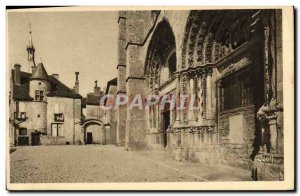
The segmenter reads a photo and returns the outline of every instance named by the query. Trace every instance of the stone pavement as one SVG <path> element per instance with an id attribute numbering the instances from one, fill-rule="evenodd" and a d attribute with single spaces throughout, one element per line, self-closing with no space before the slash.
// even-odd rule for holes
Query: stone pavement
<path id="1" fill-rule="evenodd" d="M 202 164 L 198 163 L 193 163 L 189 161 L 174 161 L 169 153 L 161 150 L 155 150 L 151 151 L 139 151 L 135 153 L 146 158 L 150 161 L 154 162 L 168 168 L 180 171 L 188 175 L 194 176 L 205 181 L 252 181 L 251 175 L 251 171 L 225 165 Z"/>
<path id="2" fill-rule="evenodd" d="M 137 152 L 129 151 L 125 151 L 122 147 L 93 145 L 85 146 L 44 146 L 18 147 L 16 151 L 11 154 L 10 159 L 11 172 L 10 175 L 12 183 L 58 183 L 63 182 L 67 183 L 102 182 L 151 182 L 202 181 L 213 181 L 250 180 L 250 172 L 237 169 L 225 166 L 205 166 L 194 163 L 186 162 L 179 162 L 172 160 L 162 151 L 141 151 Z"/>

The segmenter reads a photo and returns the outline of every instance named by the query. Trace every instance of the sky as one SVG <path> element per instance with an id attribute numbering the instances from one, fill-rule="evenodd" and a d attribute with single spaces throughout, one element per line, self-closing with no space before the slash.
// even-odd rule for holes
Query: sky
<path id="1" fill-rule="evenodd" d="M 55 73 L 59 73 L 59 79 L 71 89 L 75 83 L 75 72 L 79 71 L 80 94 L 85 97 L 87 93 L 93 92 L 94 81 L 98 79 L 98 85 L 102 89 L 106 87 L 107 82 L 117 76 L 117 45 L 118 33 L 117 12 L 107 11 L 74 11 L 70 12 L 9 12 L 7 16 L 8 56 L 8 64 L 11 68 L 16 63 L 21 64 L 21 71 L 30 71 L 28 64 L 26 47 L 30 39 L 29 28 L 29 24 L 31 24 L 32 38 L 35 49 L 35 61 L 36 65 L 42 61 L 49 75 Z"/>

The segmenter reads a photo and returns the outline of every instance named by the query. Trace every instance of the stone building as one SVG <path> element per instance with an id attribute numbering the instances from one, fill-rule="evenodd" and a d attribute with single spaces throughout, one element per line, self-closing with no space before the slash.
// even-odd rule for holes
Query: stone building
<path id="1" fill-rule="evenodd" d="M 82 126 L 84 137 L 84 143 L 87 144 L 105 144 L 106 142 L 105 131 L 103 127 L 103 123 L 102 119 L 104 114 L 100 108 L 100 100 L 103 95 L 103 91 L 101 91 L 101 89 L 97 84 L 98 81 L 95 81 L 94 92 L 90 93 L 88 93 L 86 98 L 83 98 L 83 106 L 82 104 L 84 117 L 82 124 Z"/>
<path id="2" fill-rule="evenodd" d="M 102 110 L 104 114 L 103 119 L 103 120 L 105 127 L 107 138 L 107 143 L 110 144 L 122 145 L 125 144 L 120 141 L 120 137 L 122 137 L 117 130 L 117 123 L 118 125 L 117 118 L 117 111 L 112 109 L 113 110 Z M 115 78 L 107 82 L 107 85 L 105 93 L 107 95 L 109 94 L 115 96 L 117 92 L 117 78 Z M 110 103 L 108 103 L 108 99 L 106 99 L 105 98 L 104 103 L 107 107 Z"/>
<path id="3" fill-rule="evenodd" d="M 87 94 L 87 97 L 83 99 L 83 107 L 84 119 L 82 123 L 81 122 L 83 131 L 85 144 L 116 144 L 117 139 L 116 128 L 116 116 L 115 111 L 101 109 L 100 105 L 101 99 L 103 99 L 104 92 L 100 88 L 97 84 L 97 81 L 95 81 L 94 92 Z M 106 94 L 116 94 L 117 79 L 115 78 L 107 83 L 107 87 L 105 93 Z"/>
<path id="4" fill-rule="evenodd" d="M 132 109 L 127 111 L 125 106 L 117 111 L 117 129 L 119 133 L 125 130 L 125 135 L 119 139 L 125 141 L 125 148 L 129 150 L 164 148 L 177 160 L 205 163 L 214 163 L 227 164 L 248 169 L 252 169 L 253 162 L 259 162 L 253 172 L 254 179 L 282 179 L 283 173 L 283 133 L 282 102 L 282 33 L 281 10 L 245 10 L 186 10 L 120 11 L 118 21 L 119 26 L 118 49 L 118 80 L 117 93 L 132 96 L 139 94 L 146 95 L 150 94 L 179 96 L 187 94 L 196 96 L 198 109 L 191 111 L 165 108 L 163 111 L 158 105 L 147 110 Z M 264 161 L 270 156 L 277 160 L 273 162 Z M 262 175 L 261 171 L 266 169 L 270 171 L 268 175 Z"/>
<path id="5" fill-rule="evenodd" d="M 81 113 L 81 96 L 70 89 L 59 80 L 59 74 L 48 75 L 44 66 L 41 62 L 36 66 L 34 59 L 35 49 L 31 40 L 27 48 L 27 54 L 28 62 L 32 70 L 31 73 L 21 71 L 21 65 L 15 64 L 14 69 L 11 70 L 9 106 L 9 119 L 10 123 L 9 130 L 10 146 L 31 145 L 41 145 L 64 144 L 75 144 L 82 140 L 82 136 L 80 127 Z"/>

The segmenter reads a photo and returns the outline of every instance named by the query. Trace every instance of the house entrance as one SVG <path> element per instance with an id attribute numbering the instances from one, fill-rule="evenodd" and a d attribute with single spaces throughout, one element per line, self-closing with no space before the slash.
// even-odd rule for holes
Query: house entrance
<path id="1" fill-rule="evenodd" d="M 31 145 L 34 146 L 41 145 L 40 138 L 40 134 L 38 133 L 31 133 Z"/>

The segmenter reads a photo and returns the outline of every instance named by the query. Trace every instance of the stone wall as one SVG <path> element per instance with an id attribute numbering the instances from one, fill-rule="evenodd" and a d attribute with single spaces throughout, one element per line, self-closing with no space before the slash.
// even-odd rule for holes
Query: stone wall
<path id="1" fill-rule="evenodd" d="M 256 157 L 253 166 L 252 176 L 254 180 L 265 181 L 273 181 L 284 180 L 284 159 L 283 155 L 277 155 L 265 153 L 266 154 L 261 154 Z"/>
<path id="2" fill-rule="evenodd" d="M 120 141 L 124 141 L 125 137 L 123 133 L 126 131 L 124 130 L 119 130 L 120 132 L 120 134 L 116 133 L 118 132 L 117 125 L 118 118 L 117 117 L 118 114 L 116 110 L 112 108 L 113 109 L 108 110 L 107 113 L 109 119 L 110 120 L 106 122 L 108 123 L 110 127 L 106 133 L 106 143 L 109 144 L 117 144 L 117 140 L 120 144 Z M 108 90 L 108 94 L 110 94 L 114 96 L 117 96 L 117 91 L 118 87 L 114 85 L 110 85 Z"/>
<path id="3" fill-rule="evenodd" d="M 147 14 L 143 11 L 128 11 L 126 17 L 126 33 L 127 37 L 126 60 L 126 93 L 131 101 L 135 95 L 144 95 L 145 91 L 144 70 L 143 59 L 141 55 L 143 48 L 140 44 L 143 43 L 145 31 L 144 26 L 145 18 Z M 126 132 L 125 145 L 125 149 L 140 149 L 146 147 L 146 130 L 144 122 L 145 122 L 145 112 L 136 108 L 131 109 L 133 110 L 127 110 Z"/>
<path id="4" fill-rule="evenodd" d="M 31 80 L 30 82 L 29 95 L 33 98 L 35 98 L 35 91 L 38 90 L 43 91 L 44 95 L 44 100 L 42 101 L 47 101 L 47 96 L 46 96 L 50 89 L 51 89 L 50 82 L 49 82 L 45 80 Z"/>
<path id="5" fill-rule="evenodd" d="M 125 137 L 126 127 L 126 123 L 127 115 L 126 106 L 122 106 L 116 111 L 117 115 L 116 122 L 117 120 L 117 126 L 116 141 L 117 145 L 123 146 L 125 143 Z"/>
<path id="6" fill-rule="evenodd" d="M 223 162 L 226 164 L 243 167 L 249 169 L 250 169 L 251 165 L 250 155 L 251 155 L 253 148 L 252 146 L 254 138 L 255 124 L 255 117 L 256 115 L 254 111 L 254 106 L 249 106 L 247 107 L 239 108 L 227 111 L 221 112 L 219 116 L 218 126 L 220 139 L 220 145 L 222 149 L 222 153 L 224 156 Z M 242 133 L 238 139 L 235 135 L 239 135 L 238 132 L 234 135 L 230 135 L 230 131 L 234 131 L 236 130 L 231 130 L 230 125 L 234 129 L 237 123 L 243 124 L 240 130 Z M 230 123 L 230 117 L 240 116 L 240 119 L 235 119 L 232 126 Z M 237 121 L 242 120 L 242 123 Z"/>
<path id="7" fill-rule="evenodd" d="M 34 130 L 45 132 L 47 131 L 47 103 L 45 102 L 19 102 L 19 111 L 22 112 L 26 112 L 26 117 L 27 117 L 26 121 L 25 121 L 18 125 L 21 127 L 27 128 L 28 131 L 36 131 Z"/>
<path id="8" fill-rule="evenodd" d="M 179 127 L 173 129 L 167 133 L 167 148 L 172 152 L 173 156 L 176 160 L 187 161 L 197 161 L 203 163 L 216 163 L 233 165 L 247 169 L 251 169 L 252 163 L 250 157 L 253 150 L 253 143 L 255 132 L 255 122 L 257 105 L 239 108 L 233 110 L 220 112 L 218 102 L 219 98 L 217 84 L 221 76 L 218 70 L 222 71 L 226 67 L 220 68 L 213 68 L 211 81 L 209 105 L 211 105 L 209 119 L 204 115 L 205 126 L 197 124 L 190 126 L 191 124 L 183 125 L 181 122 Z M 184 40 L 186 36 L 190 32 L 185 32 L 190 12 L 189 10 L 178 11 L 166 10 L 162 10 L 158 12 L 144 11 L 122 13 L 123 18 L 119 20 L 120 34 L 119 38 L 126 35 L 126 59 L 124 59 L 124 53 L 119 56 L 119 61 L 127 65 L 123 67 L 119 66 L 119 78 L 126 81 L 126 88 L 120 84 L 118 90 L 123 92 L 130 96 L 138 94 L 146 94 L 148 90 L 147 83 L 145 83 L 145 67 L 148 56 L 150 42 L 157 26 L 163 21 L 167 21 L 169 23 L 175 38 L 177 63 L 177 70 L 181 71 L 183 62 L 183 55 L 188 52 L 182 48 L 191 40 Z M 119 123 L 118 129 L 122 128 L 122 124 L 126 118 L 126 145 L 127 149 L 139 149 L 147 143 L 148 148 L 163 148 L 164 138 L 160 124 L 157 131 L 151 130 L 148 122 L 149 114 L 143 112 L 138 110 L 127 111 L 127 115 L 119 111 L 118 118 Z M 282 57 L 281 38 L 276 39 L 276 58 L 278 64 L 277 69 L 277 101 L 282 105 Z M 230 65 L 246 51 L 252 51 L 252 49 L 247 47 L 245 51 L 241 50 L 234 54 L 227 53 L 222 58 L 226 58 Z M 282 116 L 282 111 L 278 113 L 280 119 L 278 119 L 279 131 L 280 136 L 278 142 L 283 152 L 283 131 L 279 128 L 283 127 Z M 281 36 L 281 14 L 276 10 L 276 33 Z M 206 91 L 207 86 L 201 86 L 202 90 L 203 96 L 207 96 Z M 124 52 L 124 43 L 119 44 L 119 51 Z M 194 59 L 197 55 L 195 51 L 189 51 L 194 55 Z M 206 99 L 203 103 L 206 111 Z M 181 84 L 182 75 L 179 76 Z M 204 47 L 209 47 L 207 43 Z M 186 57 L 185 61 L 189 61 Z M 260 60 L 257 64 L 261 64 Z M 260 53 L 257 55 L 264 55 Z"/>
<path id="9" fill-rule="evenodd" d="M 106 129 L 104 125 L 103 128 L 104 130 L 105 128 L 106 140 L 106 144 L 117 144 L 117 131 L 116 133 L 117 127 L 117 122 L 113 121 L 115 122 L 112 122 L 110 128 Z"/>
<path id="10" fill-rule="evenodd" d="M 106 135 L 105 134 L 105 130 L 103 130 L 102 126 L 101 126 L 97 124 L 89 124 L 91 125 L 87 125 L 86 130 L 86 135 L 88 132 L 92 133 L 93 144 L 105 144 L 107 139 Z"/>
<path id="11" fill-rule="evenodd" d="M 101 110 L 99 105 L 86 105 L 86 119 L 101 119 L 103 115 L 103 111 Z"/>
<path id="12" fill-rule="evenodd" d="M 273 81 L 272 82 L 272 90 L 275 95 L 273 98 L 275 98 L 276 106 L 276 111 L 273 116 L 269 122 L 269 127 L 271 132 L 271 144 L 272 146 L 270 154 L 266 152 L 266 147 L 261 147 L 259 153 L 255 158 L 253 166 L 252 175 L 254 180 L 268 181 L 271 180 L 273 181 L 284 180 L 284 135 L 283 112 L 283 76 L 282 45 L 282 10 L 275 10 L 274 15 L 271 20 L 271 25 L 276 27 L 276 38 L 273 33 L 271 39 L 272 40 L 271 51 L 275 58 L 272 59 L 276 64 L 272 66 Z M 274 133 L 273 138 L 276 142 L 272 141 L 272 135 Z"/>
<path id="13" fill-rule="evenodd" d="M 53 137 L 46 135 L 40 135 L 40 140 L 42 145 L 66 145 L 68 141 L 66 137 Z"/>
<path id="14" fill-rule="evenodd" d="M 222 158 L 221 153 L 219 146 L 217 142 L 217 133 L 214 127 L 187 127 L 185 128 L 177 128 L 167 133 L 168 140 L 168 144 L 167 148 L 172 152 L 172 157 L 176 160 L 181 161 L 185 161 L 198 162 L 201 164 L 215 164 L 222 163 Z"/>
<path id="15" fill-rule="evenodd" d="M 284 149 L 283 145 L 284 141 L 284 135 L 283 114 L 283 74 L 282 45 L 282 17 L 281 10 L 276 10 L 275 14 L 276 20 L 276 36 L 277 34 L 276 43 L 276 60 L 277 64 L 276 68 L 277 74 L 276 87 L 276 92 L 278 107 L 279 109 L 277 113 L 278 119 L 277 117 L 277 121 L 278 127 L 277 125 L 278 131 L 278 153 L 283 155 Z"/>
<path id="16" fill-rule="evenodd" d="M 62 121 L 63 136 L 61 136 L 65 138 L 66 143 L 73 144 L 84 143 L 83 138 L 83 134 L 81 130 L 80 124 L 81 118 L 81 99 L 64 98 L 60 97 L 48 97 L 47 114 L 48 119 L 47 122 L 47 136 L 51 137 L 52 124 L 55 123 L 54 116 L 55 113 L 63 113 L 64 119 L 63 123 Z M 58 109 L 58 111 L 54 111 Z"/>
<path id="17" fill-rule="evenodd" d="M 118 24 L 119 24 L 118 48 L 118 63 L 117 68 L 118 72 L 117 81 L 117 94 L 126 94 L 126 46 L 127 42 L 126 37 L 127 39 L 126 30 L 126 12 L 124 11 L 120 11 L 119 14 Z M 117 123 L 116 132 L 116 144 L 119 145 L 124 145 L 125 143 L 125 139 L 126 123 L 127 113 L 126 108 L 125 106 L 121 106 L 116 112 L 116 119 Z"/>
<path id="18" fill-rule="evenodd" d="M 19 104 L 19 113 L 24 112 L 26 113 L 26 119 L 20 120 L 19 120 L 14 117 L 14 113 L 17 109 L 17 105 L 15 101 L 12 101 L 12 102 L 10 106 L 10 118 L 19 125 L 17 125 L 14 127 L 11 123 L 10 128 L 10 139 L 11 145 L 18 145 L 18 137 L 28 137 L 29 141 L 29 146 L 31 143 L 31 133 L 35 131 L 39 131 L 45 133 L 47 132 L 47 104 L 46 102 L 42 102 L 20 101 Z M 27 134 L 25 135 L 19 135 L 19 129 L 22 128 L 26 128 L 27 130 Z M 16 139 L 16 143 L 15 144 L 14 138 Z"/>
<path id="19" fill-rule="evenodd" d="M 29 144 L 31 144 L 31 133 L 36 131 L 40 133 L 40 139 L 42 145 L 67 144 L 65 143 L 73 144 L 73 132 L 75 135 L 75 143 L 82 142 L 83 140 L 83 136 L 79 125 L 81 117 L 81 99 L 75 99 L 55 97 L 48 97 L 46 102 L 29 101 L 27 102 L 19 102 L 19 112 L 26 112 L 27 119 L 19 124 L 19 128 L 27 128 L 27 135 L 22 135 L 22 137 L 29 137 Z M 64 122 L 59 122 L 62 127 L 63 136 L 54 138 L 51 135 L 52 123 L 59 123 L 54 121 L 54 113 L 63 113 L 64 117 Z M 20 137 L 19 136 L 19 129 L 16 130 L 16 138 Z M 16 103 L 13 103 L 15 108 Z"/>
<path id="20" fill-rule="evenodd" d="M 147 136 L 147 141 L 148 149 L 163 149 L 164 145 L 163 147 L 164 140 L 163 142 L 164 137 L 163 139 L 163 133 L 161 132 L 157 132 L 153 133 L 148 133 Z"/>

